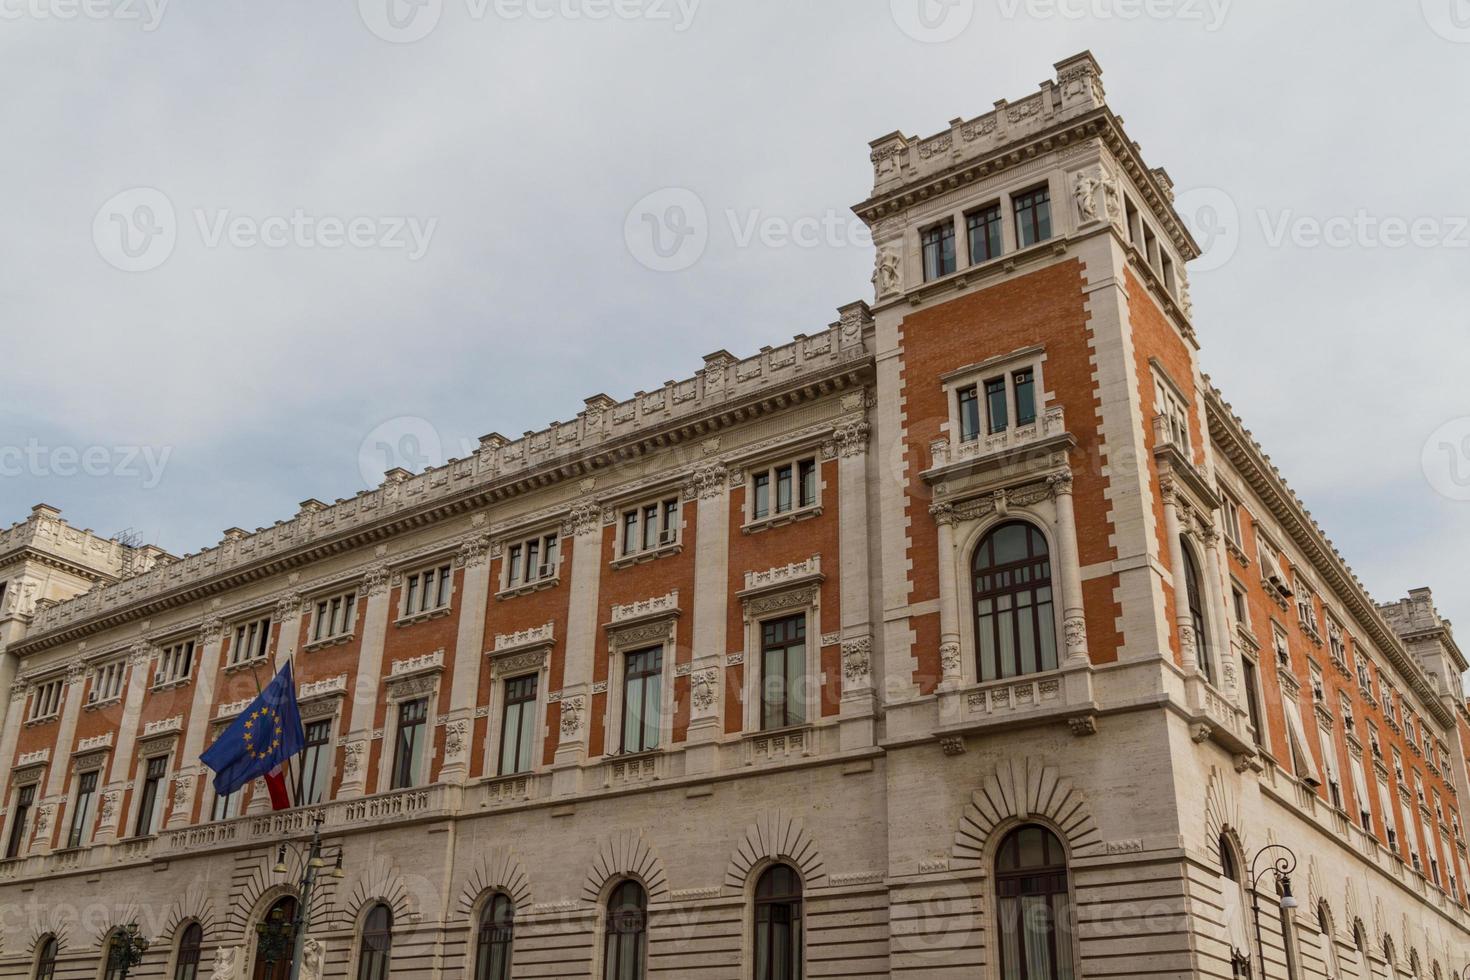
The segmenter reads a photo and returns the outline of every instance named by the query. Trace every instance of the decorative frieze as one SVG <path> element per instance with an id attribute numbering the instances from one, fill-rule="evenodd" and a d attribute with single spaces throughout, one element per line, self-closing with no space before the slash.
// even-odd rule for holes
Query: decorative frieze
<path id="1" fill-rule="evenodd" d="M 554 641 L 554 622 L 547 622 L 546 624 L 506 634 L 496 634 L 492 648 L 489 653 L 497 656 L 515 651 L 524 650 L 553 645 Z"/>
<path id="2" fill-rule="evenodd" d="M 626 604 L 611 606 L 611 624 L 615 625 L 626 622 L 643 620 L 658 616 L 677 615 L 679 611 L 679 591 L 675 590 L 665 595 L 641 600 Z"/>
<path id="3" fill-rule="evenodd" d="M 431 672 L 441 672 L 444 668 L 445 651 L 441 649 L 431 653 L 392 662 L 388 680 L 391 685 L 395 679 L 405 678 Z"/>
<path id="4" fill-rule="evenodd" d="M 79 754 L 101 749 L 109 749 L 113 747 L 114 741 L 114 734 L 111 730 L 96 736 L 79 740 L 76 751 Z"/>
<path id="5" fill-rule="evenodd" d="M 803 562 L 795 562 L 761 571 L 747 571 L 744 576 L 744 588 L 746 592 L 771 589 L 804 581 L 821 576 L 821 555 L 817 554 Z"/>
<path id="6" fill-rule="evenodd" d="M 183 715 L 177 715 L 172 717 L 146 722 L 143 727 L 142 734 L 144 738 L 175 734 L 181 732 L 183 728 Z"/>

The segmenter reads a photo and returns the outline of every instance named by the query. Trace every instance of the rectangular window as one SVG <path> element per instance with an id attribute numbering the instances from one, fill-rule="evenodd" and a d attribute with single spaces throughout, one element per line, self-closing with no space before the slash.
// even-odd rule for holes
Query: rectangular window
<path id="1" fill-rule="evenodd" d="M 1259 747 L 1265 747 L 1265 731 L 1262 721 L 1258 690 L 1259 686 L 1255 663 L 1247 658 L 1242 658 L 1242 674 L 1249 718 L 1254 731 L 1255 744 Z"/>
<path id="2" fill-rule="evenodd" d="M 786 463 L 752 473 L 750 477 L 751 519 L 758 520 L 816 506 L 818 493 L 817 462 L 813 456 L 791 463 Z"/>
<path id="3" fill-rule="evenodd" d="M 1226 538 L 1238 547 L 1242 546 L 1243 542 L 1242 531 L 1239 515 L 1241 505 L 1234 497 L 1222 490 L 1221 494 L 1222 502 L 1222 522 Z"/>
<path id="4" fill-rule="evenodd" d="M 141 837 L 151 834 L 155 831 L 155 819 L 161 811 L 159 797 L 167 769 L 168 756 L 156 756 L 147 760 L 134 831 L 135 836 Z"/>
<path id="5" fill-rule="evenodd" d="M 1289 644 L 1285 633 L 1273 623 L 1273 647 L 1278 665 L 1289 669 L 1291 663 L 1290 659 Z"/>
<path id="6" fill-rule="evenodd" d="M 1182 453 L 1188 456 L 1191 452 L 1188 406 L 1173 390 L 1160 379 L 1156 379 L 1155 395 L 1157 414 L 1163 416 L 1165 424 L 1165 434 L 1172 444 Z"/>
<path id="7" fill-rule="evenodd" d="M 969 238 L 970 264 L 975 265 L 999 257 L 1002 252 L 1002 231 L 1001 210 L 998 203 L 967 214 L 967 222 Z"/>
<path id="8" fill-rule="evenodd" d="M 623 532 L 622 555 L 628 556 L 671 546 L 678 542 L 680 509 L 678 497 L 629 509 L 624 512 L 622 524 Z"/>
<path id="9" fill-rule="evenodd" d="M 1004 431 L 1008 426 L 1008 415 L 1005 378 L 1001 377 L 985 381 L 985 396 L 989 423 L 988 432 L 993 434 Z"/>
<path id="10" fill-rule="evenodd" d="M 92 686 L 88 698 L 88 704 L 102 703 L 121 698 L 126 670 L 126 660 L 118 660 L 94 667 Z"/>
<path id="11" fill-rule="evenodd" d="M 36 789 L 35 784 L 19 787 L 16 796 L 16 801 L 13 809 L 12 822 L 6 848 L 6 859 L 19 857 L 25 841 L 29 813 L 34 804 Z"/>
<path id="12" fill-rule="evenodd" d="M 59 714 L 65 682 L 59 678 L 36 685 L 34 691 L 27 720 L 34 721 L 52 717 Z"/>
<path id="13" fill-rule="evenodd" d="M 213 800 L 211 808 L 211 821 L 219 821 L 231 819 L 239 815 L 239 809 L 241 789 L 224 796 L 216 794 Z"/>
<path id="14" fill-rule="evenodd" d="M 626 654 L 623 690 L 622 721 L 622 753 L 632 753 L 654 750 L 659 746 L 662 675 L 662 647 L 656 647 Z"/>
<path id="15" fill-rule="evenodd" d="M 971 385 L 957 391 L 958 415 L 961 442 L 967 442 L 972 441 L 978 438 L 980 426 L 980 413 L 977 386 Z"/>
<path id="16" fill-rule="evenodd" d="M 195 641 L 187 640 L 170 646 L 161 651 L 154 679 L 154 686 L 158 687 L 185 681 L 191 676 L 195 652 Z"/>
<path id="17" fill-rule="evenodd" d="M 955 237 L 953 221 L 946 221 L 921 233 L 924 274 L 925 281 L 930 281 L 954 272 L 956 268 Z"/>
<path id="18" fill-rule="evenodd" d="M 554 579 L 557 575 L 558 545 L 558 534 L 552 533 L 539 536 L 516 544 L 507 549 L 506 570 L 506 587 L 511 588 Z"/>
<path id="19" fill-rule="evenodd" d="M 1288 739 L 1293 763 L 1293 774 L 1312 788 L 1322 785 L 1323 780 L 1315 759 L 1311 752 L 1306 731 L 1298 703 L 1290 698 L 1283 698 L 1282 705 L 1287 724 Z"/>
<path id="20" fill-rule="evenodd" d="M 768 730 L 804 724 L 806 719 L 804 696 L 806 687 L 806 615 L 801 614 L 762 623 L 761 702 L 761 729 Z"/>
<path id="21" fill-rule="evenodd" d="M 235 630 L 230 652 L 230 662 L 232 666 L 266 658 L 271 624 L 269 616 L 261 619 L 238 625 Z"/>
<path id="22" fill-rule="evenodd" d="M 425 741 L 427 729 L 428 699 L 421 698 L 399 704 L 392 783 L 394 790 L 421 785 L 424 773 Z"/>
<path id="23" fill-rule="evenodd" d="M 344 594 L 318 600 L 316 604 L 311 635 L 312 643 L 351 635 L 354 631 L 357 594 L 355 590 Z"/>
<path id="24" fill-rule="evenodd" d="M 323 719 L 308 723 L 304 729 L 304 746 L 299 763 L 295 805 L 299 806 L 321 803 L 325 796 L 332 752 L 331 747 L 331 719 Z"/>
<path id="25" fill-rule="evenodd" d="M 814 458 L 801 461 L 798 465 L 799 495 L 799 506 L 803 508 L 815 506 L 817 497 L 816 464 Z"/>
<path id="26" fill-rule="evenodd" d="M 1013 197 L 1018 247 L 1024 248 L 1051 238 L 1051 223 L 1049 190 L 1044 186 Z"/>
<path id="27" fill-rule="evenodd" d="M 1034 382 L 1034 371 L 1029 368 L 1014 372 L 1012 379 L 1017 425 L 1025 425 L 1035 421 L 1036 413 Z"/>
<path id="28" fill-rule="evenodd" d="M 401 616 L 408 617 L 441 609 L 449 605 L 452 576 L 452 565 L 445 564 L 410 574 L 405 580 L 403 605 Z"/>
<path id="29" fill-rule="evenodd" d="M 89 841 L 90 836 L 98 777 L 96 770 L 83 773 L 79 776 L 78 787 L 68 840 L 67 848 L 77 848 Z"/>
<path id="30" fill-rule="evenodd" d="M 499 774 L 506 775 L 528 772 L 532 767 L 533 733 L 536 711 L 538 678 L 536 673 L 506 680 L 504 692 L 504 711 L 502 721 Z"/>
<path id="31" fill-rule="evenodd" d="M 1360 757 L 1355 755 L 1350 757 L 1351 772 L 1357 810 L 1357 821 L 1364 830 L 1372 832 L 1372 822 L 1371 805 L 1364 768 Z"/>
<path id="32" fill-rule="evenodd" d="M 1237 623 L 1248 628 L 1249 622 L 1248 604 L 1245 591 L 1241 587 L 1232 585 L 1232 606 Z"/>

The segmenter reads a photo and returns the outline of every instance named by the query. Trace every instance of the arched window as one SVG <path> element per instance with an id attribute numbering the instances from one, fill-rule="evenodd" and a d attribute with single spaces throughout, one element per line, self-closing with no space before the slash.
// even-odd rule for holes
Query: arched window
<path id="1" fill-rule="evenodd" d="M 1318 916 L 1323 948 L 1323 959 L 1329 968 L 1329 972 L 1332 977 L 1342 977 L 1342 972 L 1336 944 L 1335 929 L 1330 907 L 1325 899 L 1318 902 Z"/>
<path id="2" fill-rule="evenodd" d="M 1369 956 L 1369 943 L 1367 934 L 1361 920 L 1355 920 L 1353 928 L 1353 939 L 1357 954 L 1357 975 L 1360 980 L 1371 980 L 1372 971 Z"/>
<path id="3" fill-rule="evenodd" d="M 36 965 L 35 980 L 53 980 L 55 972 L 58 949 L 57 941 L 54 936 L 47 936 L 40 945 Z"/>
<path id="4" fill-rule="evenodd" d="M 607 911 L 604 968 L 604 980 L 643 980 L 647 928 L 646 893 L 637 881 L 629 880 L 617 885 L 608 900 Z"/>
<path id="5" fill-rule="evenodd" d="M 103 980 L 123 980 L 124 976 L 126 953 L 124 948 L 128 941 L 127 935 L 122 929 L 115 929 L 108 936 L 103 946 L 104 952 L 104 961 Z"/>
<path id="6" fill-rule="evenodd" d="M 1212 663 L 1209 656 L 1207 644 L 1207 626 L 1204 610 L 1204 604 L 1199 570 L 1188 542 L 1181 540 L 1186 585 L 1187 603 L 1194 635 L 1194 647 L 1195 657 L 1201 671 L 1210 683 L 1215 683 Z"/>
<path id="7" fill-rule="evenodd" d="M 260 922 L 256 924 L 257 938 L 254 965 L 252 971 L 252 980 L 289 980 L 291 966 L 288 951 L 294 948 L 294 925 L 298 911 L 298 902 L 294 896 L 285 895 L 275 901 Z"/>
<path id="8" fill-rule="evenodd" d="M 1240 871 L 1240 864 L 1235 847 L 1229 835 L 1222 832 L 1217 843 L 1222 875 L 1221 890 L 1222 907 L 1227 933 L 1230 939 L 1233 977 L 1250 978 L 1250 945 L 1245 916 L 1245 904 Z"/>
<path id="9" fill-rule="evenodd" d="M 1409 957 L 1410 975 L 1417 980 L 1421 975 L 1421 967 L 1418 953 L 1416 949 L 1411 948 Z"/>
<path id="10" fill-rule="evenodd" d="M 476 960 L 475 980 L 509 980 L 511 965 L 514 918 L 515 910 L 510 898 L 502 893 L 496 893 L 485 903 L 480 915 Z"/>
<path id="11" fill-rule="evenodd" d="M 798 873 L 788 865 L 778 864 L 767 869 L 756 884 L 754 912 L 755 980 L 801 980 L 803 956 L 802 881 Z"/>
<path id="12" fill-rule="evenodd" d="M 391 954 L 393 917 L 391 909 L 385 904 L 380 903 L 373 906 L 364 921 L 359 954 L 358 980 L 388 980 Z"/>
<path id="13" fill-rule="evenodd" d="M 1052 832 L 1035 825 L 1025 825 L 1011 832 L 1001 843 L 996 857 L 996 887 L 1001 973 L 1002 980 L 1073 980 L 1072 925 L 1065 850 Z"/>
<path id="14" fill-rule="evenodd" d="M 978 679 L 986 681 L 1056 669 L 1057 661 L 1050 558 L 1046 540 L 1037 528 L 1021 521 L 1003 524 L 987 534 L 976 549 L 972 562 Z"/>
<path id="15" fill-rule="evenodd" d="M 202 945 L 202 927 L 198 922 L 189 924 L 180 935 L 175 961 L 174 980 L 196 980 Z"/>

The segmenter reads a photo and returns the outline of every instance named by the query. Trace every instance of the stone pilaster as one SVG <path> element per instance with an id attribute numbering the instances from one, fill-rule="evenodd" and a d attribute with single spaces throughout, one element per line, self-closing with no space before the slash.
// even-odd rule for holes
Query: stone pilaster
<path id="1" fill-rule="evenodd" d="M 387 625 L 392 612 L 389 606 L 389 575 L 385 565 L 379 562 L 368 571 L 359 589 L 360 599 L 366 599 L 363 623 L 363 634 L 350 706 L 345 705 L 341 728 L 347 733 L 343 738 L 342 778 L 337 799 L 349 799 L 363 795 L 367 788 L 368 767 L 382 669 Z"/>
<path id="2" fill-rule="evenodd" d="M 1162 488 L 1166 536 L 1170 557 L 1173 586 L 1173 605 L 1176 624 L 1181 650 L 1181 666 L 1187 675 L 1195 672 L 1199 668 L 1196 649 L 1194 628 L 1188 605 L 1186 570 L 1179 514 L 1179 504 L 1173 487 L 1166 483 Z"/>
<path id="3" fill-rule="evenodd" d="M 602 509 L 595 501 L 587 500 L 576 505 L 563 529 L 563 537 L 573 540 L 568 600 L 568 625 L 564 659 L 563 682 L 560 692 L 560 722 L 554 734 L 558 741 L 553 768 L 553 793 L 558 796 L 579 792 L 581 766 L 587 757 L 589 733 L 588 716 L 591 708 L 593 665 L 598 633 L 598 600 L 601 567 Z"/>
<path id="4" fill-rule="evenodd" d="M 726 467 L 718 463 L 697 468 L 689 491 L 696 499 L 696 540 L 691 679 L 691 718 L 687 733 L 686 767 L 692 772 L 710 771 L 718 764 L 714 743 L 720 738 L 721 699 L 725 689 L 724 670 L 729 591 L 728 582 L 729 541 L 729 481 Z"/>
<path id="5" fill-rule="evenodd" d="M 95 840 L 101 844 L 127 834 L 121 823 L 128 816 L 121 812 L 121 803 L 133 774 L 131 769 L 138 732 L 142 705 L 147 690 L 148 670 L 154 650 L 147 642 L 138 642 L 128 654 L 129 672 L 121 719 L 117 728 L 116 744 L 111 757 L 106 782 L 103 788 L 104 800 L 114 800 L 115 808 L 108 819 L 104 819 L 100 808 Z"/>
<path id="6" fill-rule="evenodd" d="M 198 760 L 205 747 L 213 708 L 222 648 L 222 625 L 218 619 L 209 618 L 203 622 L 197 644 L 198 659 L 195 666 L 194 689 L 182 751 L 177 762 L 170 795 L 171 803 L 167 826 L 171 828 L 186 826 L 193 821 L 193 811 L 202 773 L 206 771 Z"/>
<path id="7" fill-rule="evenodd" d="M 1068 666 L 1085 665 L 1090 662 L 1087 641 L 1079 552 L 1073 496 L 1073 483 L 1071 472 L 1063 472 L 1048 478 L 1054 495 L 1056 519 L 1054 531 L 1058 551 L 1057 564 L 1061 580 L 1065 661 Z"/>
<path id="8" fill-rule="evenodd" d="M 876 738 L 877 682 L 883 678 L 874 653 L 870 613 L 870 582 L 867 460 L 871 427 L 866 419 L 866 390 L 855 393 L 844 400 L 844 408 L 857 409 L 857 414 L 838 426 L 835 436 L 838 477 L 837 493 L 840 549 L 840 625 L 842 674 L 841 721 L 841 742 L 843 750 L 873 745 Z"/>
<path id="9" fill-rule="evenodd" d="M 463 570 L 461 589 L 455 601 L 459 604 L 458 625 L 450 685 L 450 709 L 445 715 L 445 750 L 439 781 L 462 784 L 469 776 L 471 735 L 474 710 L 477 699 L 482 654 L 485 646 L 485 618 L 490 586 L 489 540 L 484 535 L 477 533 L 464 539 L 454 563 Z"/>
<path id="10" fill-rule="evenodd" d="M 939 604 L 940 620 L 940 662 L 943 675 L 939 690 L 953 691 L 962 685 L 958 584 L 955 567 L 954 527 L 956 516 L 953 506 L 947 503 L 936 503 L 929 509 L 937 525 L 937 558 L 940 592 Z"/>

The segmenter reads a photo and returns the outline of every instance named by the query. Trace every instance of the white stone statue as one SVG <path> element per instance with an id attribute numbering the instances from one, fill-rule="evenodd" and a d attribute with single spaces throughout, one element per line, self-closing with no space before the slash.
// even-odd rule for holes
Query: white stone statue
<path id="1" fill-rule="evenodd" d="M 1084 222 L 1098 219 L 1096 195 L 1100 182 L 1094 174 L 1086 171 L 1076 173 L 1074 180 L 1074 192 L 1079 213 Z"/>
<path id="2" fill-rule="evenodd" d="M 239 965 L 243 947 L 220 947 L 216 952 L 210 980 L 237 980 L 239 972 Z"/>
<path id="3" fill-rule="evenodd" d="M 321 980 L 324 970 L 324 946 L 322 942 L 313 937 L 308 936 L 303 942 L 303 956 L 299 976 L 300 980 Z"/>
<path id="4" fill-rule="evenodd" d="M 891 249 L 881 248 L 877 254 L 874 273 L 872 279 L 877 297 L 882 298 L 895 294 L 901 289 L 900 263 L 898 254 Z"/>

